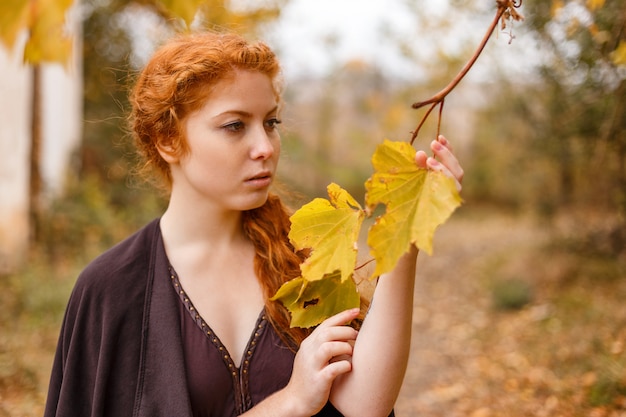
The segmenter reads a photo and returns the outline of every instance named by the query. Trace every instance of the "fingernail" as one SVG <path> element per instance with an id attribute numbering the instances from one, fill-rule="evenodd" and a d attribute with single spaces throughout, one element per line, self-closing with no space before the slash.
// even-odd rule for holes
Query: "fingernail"
<path id="1" fill-rule="evenodd" d="M 443 145 L 437 141 L 433 141 L 433 148 L 434 150 L 439 151 L 443 149 Z"/>

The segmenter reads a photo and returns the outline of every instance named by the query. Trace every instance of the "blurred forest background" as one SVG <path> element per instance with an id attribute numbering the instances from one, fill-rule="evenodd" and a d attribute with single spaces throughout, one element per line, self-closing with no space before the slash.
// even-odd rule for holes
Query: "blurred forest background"
<path id="1" fill-rule="evenodd" d="M 626 117 L 626 3 L 622 0 L 527 0 L 519 10 L 526 19 L 495 34 L 473 71 L 479 75 L 464 79 L 446 102 L 441 129 L 454 145 L 465 167 L 464 204 L 436 234 L 434 256 L 420 256 L 414 320 L 413 354 L 397 410 L 398 416 L 626 416 Z M 133 177 L 134 155 L 125 127 L 128 89 L 143 60 L 140 44 L 156 44 L 182 26 L 180 16 L 190 21 L 199 6 L 195 27 L 228 28 L 275 43 L 279 56 L 282 49 L 273 32 L 290 0 L 258 2 L 117 0 L 82 0 L 81 9 L 84 94 L 82 141 L 68 168 L 64 192 L 39 211 L 26 264 L 0 279 L 0 416 L 41 416 L 50 368 L 65 305 L 77 273 L 95 256 L 161 213 L 166 199 Z M 496 10 L 495 0 L 447 1 L 446 13 L 435 16 L 425 13 L 422 2 L 406 0 L 406 10 L 414 26 L 416 38 L 401 35 L 387 27 L 376 28 L 380 42 L 395 50 L 420 76 L 400 76 L 389 70 L 388 61 L 342 60 L 337 38 L 331 33 L 319 40 L 332 58 L 329 70 L 320 75 L 312 73 L 286 77 L 281 179 L 299 194 L 295 206 L 324 193 L 328 182 L 336 182 L 362 201 L 363 183 L 371 174 L 370 158 L 381 139 L 408 140 L 423 114 L 410 108 L 411 103 L 428 98 L 448 83 L 471 55 Z M 437 127 L 434 114 L 420 133 L 415 147 L 426 149 Z M 506 52 L 518 42 L 535 51 L 533 65 Z M 147 19 L 151 30 L 138 34 L 136 22 Z M 458 33 L 452 46 L 441 41 L 451 31 Z M 425 60 L 423 38 L 434 53 Z"/>

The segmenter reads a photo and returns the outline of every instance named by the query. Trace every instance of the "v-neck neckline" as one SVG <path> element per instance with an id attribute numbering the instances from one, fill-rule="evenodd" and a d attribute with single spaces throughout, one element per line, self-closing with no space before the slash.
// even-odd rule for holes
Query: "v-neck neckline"
<path id="1" fill-rule="evenodd" d="M 171 265 L 169 270 L 172 283 L 181 301 L 184 305 L 186 310 L 191 316 L 198 327 L 216 348 L 219 352 L 220 356 L 230 372 L 242 375 L 247 374 L 251 359 L 259 339 L 267 324 L 265 308 L 263 307 L 256 320 L 241 358 L 239 358 L 239 365 L 234 361 L 233 357 L 221 340 L 218 335 L 204 319 L 195 307 L 183 288 L 175 271 Z"/>

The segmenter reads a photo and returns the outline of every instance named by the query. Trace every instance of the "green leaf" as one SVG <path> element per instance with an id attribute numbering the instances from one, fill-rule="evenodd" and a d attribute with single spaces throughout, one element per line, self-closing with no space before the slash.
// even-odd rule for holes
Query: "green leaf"
<path id="1" fill-rule="evenodd" d="M 291 313 L 291 327 L 298 327 L 307 328 L 315 326 L 335 314 L 348 309 L 359 307 L 360 303 L 360 298 L 353 279 L 342 280 L 340 272 L 336 271 L 335 273 L 327 275 L 322 279 L 312 282 L 307 281 L 301 277 L 291 280 L 284 284 L 270 300 L 280 300 Z"/>
<path id="2" fill-rule="evenodd" d="M 418 167 L 415 162 L 415 150 L 408 142 L 394 142 L 385 140 L 383 144 L 379 145 L 372 159 L 375 172 L 366 183 L 366 204 L 370 212 L 379 204 L 384 204 L 386 208 L 385 214 L 379 217 L 368 233 L 368 243 L 377 264 L 373 276 L 378 276 L 393 269 L 401 256 L 408 251 L 411 244 L 415 244 L 420 249 L 432 254 L 432 242 L 436 228 L 443 223 L 462 202 L 457 190 L 455 181 L 442 173 Z"/>
<path id="3" fill-rule="evenodd" d="M 339 271 L 342 282 L 348 280 L 352 275 L 356 264 L 357 254 L 357 242 L 364 214 L 360 206 L 349 193 L 335 184 L 331 184 L 327 187 L 330 200 L 318 198 L 300 208 L 291 218 L 292 223 L 289 238 L 296 250 L 311 249 L 311 255 L 301 266 L 302 278 L 308 281 L 316 281 L 321 279 L 326 275 Z"/>

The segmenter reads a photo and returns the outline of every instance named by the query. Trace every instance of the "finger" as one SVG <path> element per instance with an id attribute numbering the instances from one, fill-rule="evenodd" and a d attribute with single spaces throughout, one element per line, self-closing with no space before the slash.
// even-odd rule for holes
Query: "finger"
<path id="1" fill-rule="evenodd" d="M 359 316 L 360 310 L 359 308 L 355 308 L 340 312 L 323 321 L 318 328 L 320 327 L 343 326 L 349 323 L 353 320 Z"/>
<path id="2" fill-rule="evenodd" d="M 319 351 L 319 358 L 322 363 L 327 363 L 335 359 L 343 357 L 351 357 L 353 352 L 353 348 L 350 343 L 337 341 L 333 341 L 331 342 L 327 342 L 321 345 Z"/>
<path id="3" fill-rule="evenodd" d="M 324 378 L 327 378 L 328 381 L 334 381 L 339 375 L 347 373 L 352 370 L 352 365 L 351 361 L 345 360 L 339 360 L 334 362 L 330 363 L 326 366 L 324 368 L 321 372 Z"/>
<path id="4" fill-rule="evenodd" d="M 435 159 L 436 158 L 429 157 L 427 161 L 428 167 L 433 170 L 441 172 L 445 175 L 454 180 L 456 187 L 459 192 L 463 189 L 460 181 L 453 174 L 447 167 Z"/>
<path id="5" fill-rule="evenodd" d="M 343 360 L 351 362 L 352 359 L 352 355 L 341 355 L 331 358 L 330 363 L 331 363 L 339 361 L 343 361 Z"/>
<path id="6" fill-rule="evenodd" d="M 327 342 L 320 345 L 317 349 L 310 357 L 310 361 L 308 361 L 309 370 L 322 370 L 330 363 L 342 361 L 347 361 L 351 362 L 351 358 L 353 353 L 353 349 L 352 345 L 346 342 Z"/>
<path id="7" fill-rule="evenodd" d="M 319 343 L 323 343 L 333 341 L 351 342 L 356 340 L 358 333 L 358 331 L 349 326 L 342 325 L 336 326 L 321 328 L 317 328 L 313 333 L 315 338 Z"/>
<path id="8" fill-rule="evenodd" d="M 459 162 L 454 154 L 450 150 L 440 142 L 435 140 L 431 142 L 431 148 L 436 156 L 440 162 L 457 181 L 461 184 L 463 177 L 464 173 L 462 168 Z M 427 161 L 429 167 L 435 169 L 436 164 L 431 161 Z"/>
<path id="9" fill-rule="evenodd" d="M 450 152 L 454 153 L 454 149 L 453 148 L 447 139 L 443 135 L 439 135 L 437 139 L 437 141 L 450 150 Z"/>
<path id="10" fill-rule="evenodd" d="M 427 161 L 428 155 L 427 157 L 427 153 L 421 150 L 416 152 L 415 159 L 416 164 L 421 168 L 427 168 Z"/>

